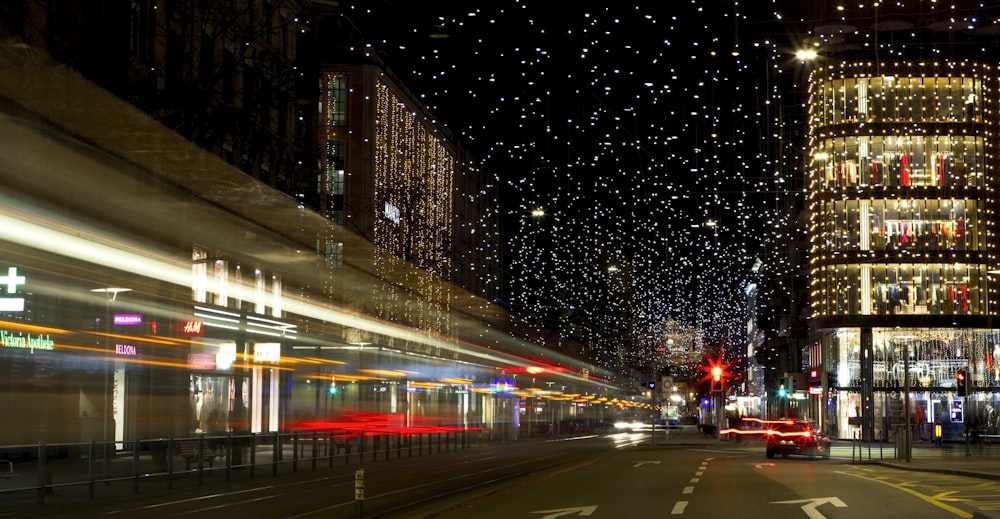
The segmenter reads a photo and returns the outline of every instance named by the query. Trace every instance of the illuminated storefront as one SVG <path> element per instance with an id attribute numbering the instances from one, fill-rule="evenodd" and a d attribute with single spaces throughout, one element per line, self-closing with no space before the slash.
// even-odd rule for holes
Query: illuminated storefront
<path id="1" fill-rule="evenodd" d="M 997 213 L 994 128 L 998 82 L 994 68 L 976 63 L 900 63 L 839 63 L 815 69 L 809 80 L 809 134 L 806 178 L 809 189 L 810 299 L 817 348 L 810 348 L 809 366 L 825 374 L 823 388 L 812 397 L 827 409 L 825 428 L 842 437 L 889 437 L 893 428 L 909 423 L 920 439 L 933 424 L 943 424 L 945 435 L 961 435 L 961 424 L 952 424 L 944 412 L 956 398 L 955 373 L 962 368 L 971 372 L 976 395 L 970 395 L 966 417 L 995 422 L 991 397 L 999 385 L 992 358 L 999 340 L 991 325 L 998 301 L 995 282 Z M 906 391 L 910 391 L 909 420 L 903 413 Z"/>

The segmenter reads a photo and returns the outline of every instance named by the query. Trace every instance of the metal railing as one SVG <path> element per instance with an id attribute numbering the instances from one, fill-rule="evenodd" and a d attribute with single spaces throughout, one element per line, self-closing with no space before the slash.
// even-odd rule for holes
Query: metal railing
<path id="1" fill-rule="evenodd" d="M 463 449 L 482 444 L 481 431 L 466 430 L 414 433 L 368 433 L 348 436 L 336 431 L 320 431 L 235 435 L 203 435 L 179 438 L 161 438 L 124 442 L 97 442 L 0 446 L 0 476 L 0 495 L 34 493 L 38 504 L 44 504 L 47 496 L 58 490 L 76 499 L 94 500 L 100 497 L 137 494 L 156 485 L 161 490 L 204 485 L 207 478 L 228 483 L 235 479 L 252 480 L 258 477 L 293 473 L 308 469 L 314 471 L 341 465 L 362 464 L 393 458 L 412 457 Z"/>

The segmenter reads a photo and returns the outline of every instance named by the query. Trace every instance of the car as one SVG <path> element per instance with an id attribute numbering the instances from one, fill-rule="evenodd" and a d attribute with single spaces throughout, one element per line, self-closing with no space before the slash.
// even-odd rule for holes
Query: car
<path id="1" fill-rule="evenodd" d="M 790 454 L 806 455 L 812 458 L 817 457 L 830 458 L 830 440 L 823 434 L 817 431 L 809 421 L 779 420 L 768 424 L 766 431 L 766 457 L 771 460 L 777 455 L 787 458 Z"/>

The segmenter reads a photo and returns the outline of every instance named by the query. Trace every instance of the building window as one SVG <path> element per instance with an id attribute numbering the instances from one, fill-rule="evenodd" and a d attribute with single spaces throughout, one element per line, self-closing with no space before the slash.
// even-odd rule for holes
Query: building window
<path id="1" fill-rule="evenodd" d="M 271 317 L 280 318 L 283 310 L 282 305 L 282 294 L 283 290 L 282 285 L 282 279 L 280 275 L 275 274 L 271 276 Z"/>
<path id="2" fill-rule="evenodd" d="M 324 256 L 325 266 L 328 268 L 343 268 L 343 243 L 339 242 L 327 242 Z"/>
<path id="3" fill-rule="evenodd" d="M 325 95 L 326 115 L 326 125 L 342 127 L 347 125 L 347 97 L 346 78 L 341 75 L 335 75 L 331 74 L 326 76 L 324 88 Z"/>
<path id="4" fill-rule="evenodd" d="M 345 175 L 344 166 L 345 162 L 344 141 L 340 140 L 329 140 L 326 146 L 326 169 L 325 193 L 332 195 L 344 195 L 344 190 Z"/>
<path id="5" fill-rule="evenodd" d="M 980 280 L 986 279 L 986 267 L 982 265 L 936 263 L 930 264 L 884 263 L 880 264 L 840 264 L 826 265 L 814 271 L 814 295 L 812 299 L 821 315 L 981 315 L 985 313 L 985 292 L 980 285 Z"/>
<path id="6" fill-rule="evenodd" d="M 900 187 L 904 188 L 935 187 L 983 188 L 985 183 L 985 144 L 982 136 L 937 135 L 889 136 L 876 135 L 828 139 L 818 142 L 812 152 L 811 175 L 814 188 L 836 189 L 862 186 Z"/>
<path id="7" fill-rule="evenodd" d="M 260 269 L 255 269 L 255 282 L 254 305 L 254 312 L 260 314 L 265 314 L 266 308 L 266 295 L 267 289 L 264 274 Z"/>
<path id="8" fill-rule="evenodd" d="M 208 252 L 204 249 L 198 247 L 194 247 L 192 253 L 192 298 L 194 302 L 207 303 L 207 291 L 208 285 L 207 276 L 208 268 L 207 264 L 208 258 Z"/>

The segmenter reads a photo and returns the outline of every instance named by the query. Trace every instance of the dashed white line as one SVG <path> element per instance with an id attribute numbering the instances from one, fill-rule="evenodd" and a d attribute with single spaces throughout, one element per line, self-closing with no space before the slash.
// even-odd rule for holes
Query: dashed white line
<path id="1" fill-rule="evenodd" d="M 683 489 L 682 494 L 692 494 L 694 490 L 694 487 L 692 486 L 688 486 Z"/>
<path id="2" fill-rule="evenodd" d="M 698 483 L 700 480 L 700 478 L 699 478 L 695 477 L 697 478 L 693 478 L 688 482 L 693 483 Z"/>
<path id="3" fill-rule="evenodd" d="M 688 503 L 687 501 L 679 501 L 675 503 L 670 515 L 682 515 Z"/>

